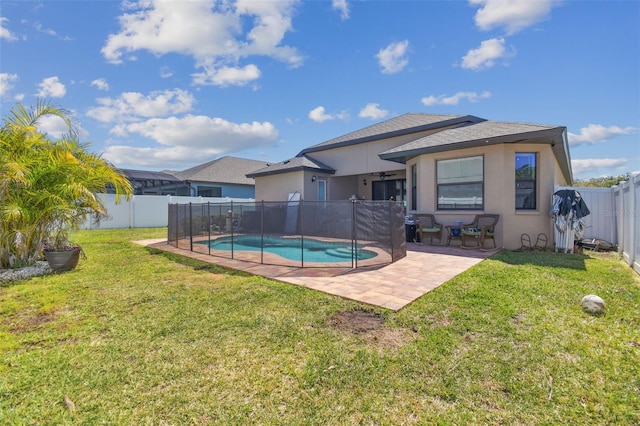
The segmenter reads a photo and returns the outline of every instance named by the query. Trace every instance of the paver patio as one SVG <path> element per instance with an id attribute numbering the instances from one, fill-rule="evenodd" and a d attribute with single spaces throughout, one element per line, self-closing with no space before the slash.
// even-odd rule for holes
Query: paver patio
<path id="1" fill-rule="evenodd" d="M 206 262 L 305 287 L 353 300 L 397 311 L 432 290 L 498 251 L 485 251 L 449 246 L 407 243 L 407 256 L 393 263 L 380 267 L 372 267 L 355 269 L 334 267 L 328 268 L 306 268 L 270 265 L 218 257 L 176 248 L 167 244 L 166 240 L 144 240 L 136 243 L 164 251 L 171 252 Z"/>

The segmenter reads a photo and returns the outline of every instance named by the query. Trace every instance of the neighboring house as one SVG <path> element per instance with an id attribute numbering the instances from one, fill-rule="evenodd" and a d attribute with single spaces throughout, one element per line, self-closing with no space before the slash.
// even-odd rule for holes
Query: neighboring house
<path id="1" fill-rule="evenodd" d="M 539 233 L 546 234 L 550 246 L 553 242 L 553 226 L 548 214 L 555 184 L 566 185 L 572 182 L 572 174 L 565 127 L 535 124 L 491 121 L 470 115 L 405 114 L 304 149 L 294 158 L 253 171 L 246 176 L 255 179 L 256 199 L 269 201 L 286 200 L 290 193 L 299 192 L 304 200 L 338 200 L 354 197 L 371 200 L 395 200 L 404 202 L 407 213 L 434 213 L 439 222 L 449 226 L 457 221 L 469 222 L 479 213 L 500 214 L 496 239 L 498 244 L 510 249 L 521 248 L 521 234 L 527 233 L 534 243 Z"/>
<path id="2" fill-rule="evenodd" d="M 239 198 L 255 198 L 254 180 L 245 176 L 249 172 L 268 165 L 268 163 L 254 160 L 227 156 L 199 165 L 183 171 L 168 171 L 158 172 L 124 169 L 120 169 L 130 181 L 134 188 L 134 193 L 140 195 L 166 195 Z"/>

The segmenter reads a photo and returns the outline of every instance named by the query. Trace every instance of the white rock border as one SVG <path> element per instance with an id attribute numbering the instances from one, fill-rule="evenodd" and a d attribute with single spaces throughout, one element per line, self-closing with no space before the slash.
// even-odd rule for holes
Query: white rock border
<path id="1" fill-rule="evenodd" d="M 16 281 L 22 279 L 31 278 L 37 276 L 49 274 L 53 272 L 49 265 L 46 261 L 37 261 L 34 265 L 26 267 L 21 268 L 9 269 L 0 269 L 0 284 Z"/>

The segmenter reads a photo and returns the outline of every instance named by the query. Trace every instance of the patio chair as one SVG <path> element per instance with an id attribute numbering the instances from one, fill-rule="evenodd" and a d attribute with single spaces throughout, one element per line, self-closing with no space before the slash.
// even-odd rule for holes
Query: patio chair
<path id="1" fill-rule="evenodd" d="M 416 230 L 416 237 L 419 233 L 420 237 L 420 242 L 423 243 L 426 235 L 430 238 L 430 243 L 433 244 L 433 237 L 437 238 L 441 243 L 442 239 L 442 233 L 443 225 L 437 222 L 434 215 L 430 214 L 415 214 L 414 217 L 418 222 Z"/>
<path id="2" fill-rule="evenodd" d="M 470 224 L 462 225 L 462 247 L 484 248 L 485 241 L 489 239 L 493 241 L 494 248 L 496 248 L 495 237 L 495 227 L 499 219 L 499 214 L 478 214 Z M 473 246 L 469 246 L 467 242 L 472 241 L 476 244 Z"/>

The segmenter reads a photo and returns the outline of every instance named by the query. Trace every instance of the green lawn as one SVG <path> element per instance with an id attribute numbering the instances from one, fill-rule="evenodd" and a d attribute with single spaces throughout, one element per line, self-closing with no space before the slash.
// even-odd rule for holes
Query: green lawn
<path id="1" fill-rule="evenodd" d="M 220 268 L 131 244 L 132 240 L 166 236 L 166 229 L 83 231 L 74 236 L 89 256 L 74 271 L 5 284 L 0 291 L 0 424 L 230 424 L 295 425 L 410 424 L 638 425 L 640 421 L 640 279 L 614 255 L 500 252 L 398 312 L 386 311 L 296 286 Z M 579 300 L 586 294 L 596 293 L 607 301 L 607 315 L 593 316 L 582 312 Z"/>

